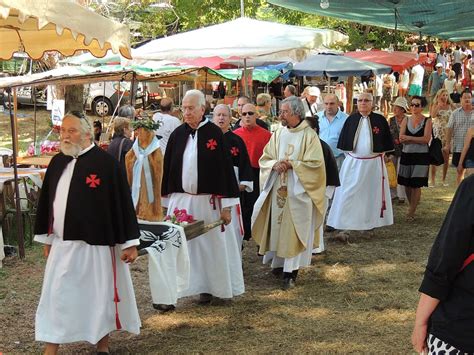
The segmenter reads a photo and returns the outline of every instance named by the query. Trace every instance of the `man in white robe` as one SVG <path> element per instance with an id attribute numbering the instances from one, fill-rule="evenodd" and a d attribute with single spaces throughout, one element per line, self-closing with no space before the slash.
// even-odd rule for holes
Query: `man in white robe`
<path id="1" fill-rule="evenodd" d="M 341 132 L 338 148 L 346 152 L 346 156 L 340 171 L 341 186 L 336 189 L 334 197 L 327 221 L 327 225 L 339 230 L 370 230 L 374 228 L 393 224 L 393 215 L 387 171 L 384 160 L 385 152 L 393 151 L 393 143 L 387 121 L 382 115 L 372 112 L 373 104 L 373 96 L 369 93 L 364 93 L 359 96 L 357 104 L 359 112 L 348 117 Z"/>
<path id="2" fill-rule="evenodd" d="M 239 185 L 239 190 L 242 196 L 243 192 L 252 192 L 254 184 L 253 181 L 253 174 L 247 150 L 244 141 L 237 135 L 230 130 L 231 126 L 231 110 L 229 106 L 223 104 L 219 104 L 214 108 L 213 115 L 213 123 L 220 127 L 224 136 L 224 140 L 227 144 L 232 156 L 233 166 L 236 178 Z M 231 224 L 235 230 L 235 234 L 239 248 L 242 250 L 244 234 L 244 226 L 242 216 L 242 211 L 240 203 L 232 209 L 231 220 L 232 218 Z"/>
<path id="3" fill-rule="evenodd" d="M 82 113 L 70 112 L 64 117 L 61 128 L 61 152 L 53 158 L 46 174 L 40 199 L 35 230 L 35 241 L 45 244 L 44 251 L 47 261 L 42 291 L 36 315 L 36 340 L 46 342 L 45 354 L 57 354 L 59 344 L 81 341 L 97 344 L 98 353 L 108 353 L 109 332 L 121 329 L 137 334 L 141 325 L 136 304 L 128 263 L 133 262 L 137 256 L 137 250 L 139 231 L 127 182 L 122 170 L 114 158 L 92 143 L 92 125 Z"/>
<path id="4" fill-rule="evenodd" d="M 323 154 L 320 142 L 316 133 L 305 120 L 305 112 L 303 104 L 299 98 L 292 96 L 282 101 L 280 117 L 284 127 L 279 128 L 272 136 L 259 161 L 260 167 L 260 180 L 262 184 L 261 193 L 256 203 L 252 217 L 252 234 L 254 239 L 259 246 L 259 253 L 264 255 L 263 263 L 271 262 L 272 272 L 279 276 L 283 272 L 283 283 L 282 288 L 286 290 L 295 286 L 295 282 L 299 268 L 311 265 L 312 248 L 319 246 L 319 239 L 318 230 L 323 220 L 326 184 L 326 178 Z"/>
<path id="5" fill-rule="evenodd" d="M 206 224 L 222 219 L 226 226 L 217 227 L 202 235 L 189 241 L 188 246 L 190 262 L 190 281 L 187 289 L 179 293 L 179 297 L 200 295 L 200 303 L 207 304 L 214 298 L 229 299 L 244 292 L 244 284 L 240 250 L 234 228 L 227 226 L 231 221 L 231 212 L 239 203 L 239 190 L 232 164 L 231 156 L 224 139 L 221 129 L 204 117 L 205 105 L 204 95 L 199 90 L 190 90 L 185 95 L 182 106 L 185 123 L 174 130 L 169 139 L 165 155 L 162 187 L 163 205 L 168 207 L 168 214 L 176 208 L 185 210 L 197 220 L 203 220 Z"/>

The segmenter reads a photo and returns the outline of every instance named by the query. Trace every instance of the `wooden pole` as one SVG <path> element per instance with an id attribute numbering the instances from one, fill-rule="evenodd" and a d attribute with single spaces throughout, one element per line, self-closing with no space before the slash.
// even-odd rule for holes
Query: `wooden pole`
<path id="1" fill-rule="evenodd" d="M 36 148 L 37 122 L 37 113 L 36 90 L 36 86 L 33 86 L 32 89 L 33 100 L 34 106 L 34 136 L 33 145 L 34 151 L 34 155 L 36 155 Z"/>
<path id="2" fill-rule="evenodd" d="M 11 90 L 8 91 L 9 110 L 11 127 L 13 151 L 13 159 L 14 185 L 15 193 L 16 197 L 15 201 L 16 213 L 16 220 L 18 236 L 18 243 L 20 260 L 25 258 L 24 236 L 21 211 L 19 191 L 18 180 L 17 160 L 18 144 L 18 134 L 16 121 L 17 101 L 16 89 L 13 89 L 13 113 L 12 110 L 12 105 Z"/>
<path id="3" fill-rule="evenodd" d="M 17 108 L 18 104 L 17 97 L 17 90 L 15 87 L 13 90 L 13 108 L 14 126 L 16 134 L 14 135 L 15 145 L 13 146 L 17 147 L 13 149 L 13 152 L 14 156 L 18 156 L 18 123 Z"/>
<path id="4" fill-rule="evenodd" d="M 247 75 L 247 60 L 248 59 L 244 58 L 244 69 L 243 76 L 244 94 L 245 96 L 249 96 L 248 90 Z"/>
<path id="5" fill-rule="evenodd" d="M 353 110 L 353 90 L 354 80 L 354 76 L 349 76 L 347 82 L 346 94 L 347 96 L 347 106 L 346 104 L 347 109 L 346 113 L 350 114 Z"/>

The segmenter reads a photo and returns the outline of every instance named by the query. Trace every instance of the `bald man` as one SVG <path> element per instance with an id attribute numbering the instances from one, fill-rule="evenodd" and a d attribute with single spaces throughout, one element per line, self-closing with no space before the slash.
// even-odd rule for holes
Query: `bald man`
<path id="1" fill-rule="evenodd" d="M 338 170 L 340 170 L 345 156 L 343 152 L 337 148 L 339 137 L 348 115 L 340 110 L 338 97 L 334 94 L 327 94 L 324 98 L 324 110 L 317 113 L 319 119 L 320 139 L 327 143 L 330 147 L 336 160 Z"/>
<path id="2" fill-rule="evenodd" d="M 255 105 L 249 103 L 243 106 L 241 115 L 242 119 L 241 123 L 241 127 L 234 131 L 234 133 L 242 138 L 246 146 L 250 158 L 250 162 L 253 172 L 253 192 L 244 192 L 242 198 L 242 214 L 244 225 L 244 239 L 248 241 L 251 237 L 251 218 L 253 210 L 253 207 L 259 195 L 259 175 L 260 173 L 259 160 L 263 153 L 263 149 L 270 139 L 271 133 L 257 124 L 257 109 Z"/>
<path id="3" fill-rule="evenodd" d="M 163 98 L 160 103 L 161 111 L 154 114 L 153 116 L 153 120 L 160 123 L 160 127 L 154 132 L 159 139 L 162 152 L 165 152 L 169 137 L 174 130 L 180 125 L 181 125 L 181 121 L 177 118 L 171 115 L 172 110 L 173 106 L 173 101 L 169 98 Z"/>

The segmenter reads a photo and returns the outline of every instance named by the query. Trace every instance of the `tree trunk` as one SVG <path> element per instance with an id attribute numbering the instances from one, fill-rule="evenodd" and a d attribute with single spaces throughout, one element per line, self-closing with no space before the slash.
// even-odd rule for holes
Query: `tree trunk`
<path id="1" fill-rule="evenodd" d="M 84 89 L 83 85 L 70 85 L 66 87 L 65 98 L 65 112 L 72 111 L 78 111 L 82 112 L 84 109 Z"/>

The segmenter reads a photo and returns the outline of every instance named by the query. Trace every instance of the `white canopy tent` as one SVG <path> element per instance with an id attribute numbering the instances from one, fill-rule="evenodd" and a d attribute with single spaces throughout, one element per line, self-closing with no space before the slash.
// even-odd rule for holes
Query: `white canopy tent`
<path id="1" fill-rule="evenodd" d="M 290 58 L 295 61 L 303 60 L 311 49 L 326 49 L 339 42 L 343 43 L 347 42 L 348 37 L 334 30 L 316 29 L 289 25 L 241 17 L 235 20 L 155 40 L 148 43 L 132 51 L 132 55 L 135 60 L 175 60 L 183 58 L 204 58 L 216 56 L 223 58 L 238 57 L 244 60 L 244 69 L 246 69 L 248 59 L 264 56 L 267 61 L 273 59 Z M 247 94 L 246 77 L 244 76 L 244 89 Z"/>
<path id="2" fill-rule="evenodd" d="M 243 17 L 228 22 L 174 35 L 152 41 L 132 51 L 133 59 L 163 60 L 161 59 L 174 60 L 182 58 L 202 58 L 216 56 L 227 58 L 234 56 L 242 58 L 253 58 L 267 55 L 267 59 L 274 58 L 289 57 L 297 61 L 304 59 L 306 53 L 312 49 L 326 49 L 338 42 L 347 43 L 348 37 L 334 30 L 318 29 L 288 25 Z"/>

